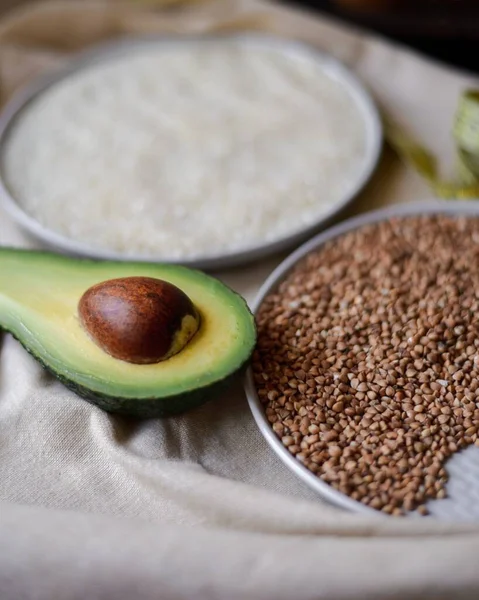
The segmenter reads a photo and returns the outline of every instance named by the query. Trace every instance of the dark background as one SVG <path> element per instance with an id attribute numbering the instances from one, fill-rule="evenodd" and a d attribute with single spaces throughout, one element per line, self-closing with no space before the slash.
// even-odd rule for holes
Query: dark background
<path id="1" fill-rule="evenodd" d="M 290 4 L 306 7 L 311 10 L 333 15 L 341 20 L 374 30 L 393 39 L 417 49 L 446 63 L 479 73 L 479 0 L 289 0 Z"/>
<path id="2" fill-rule="evenodd" d="M 451 65 L 464 68 L 479 74 L 479 0 L 285 0 L 285 3 L 332 15 L 343 21 L 355 24 L 380 33 Z M 12 8 L 32 0 L 0 0 L 0 14 Z"/>

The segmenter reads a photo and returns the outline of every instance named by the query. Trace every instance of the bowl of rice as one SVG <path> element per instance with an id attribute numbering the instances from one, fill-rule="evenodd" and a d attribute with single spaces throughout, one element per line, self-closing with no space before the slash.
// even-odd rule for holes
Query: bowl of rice
<path id="1" fill-rule="evenodd" d="M 383 142 L 377 107 L 361 84 L 339 61 L 303 44 L 255 34 L 182 38 L 131 38 L 103 45 L 74 58 L 65 68 L 36 80 L 16 94 L 0 118 L 0 203 L 21 226 L 42 243 L 63 252 L 94 258 L 172 262 L 203 268 L 218 268 L 252 260 L 290 247 L 311 236 L 356 196 L 370 178 L 378 160 Z"/>

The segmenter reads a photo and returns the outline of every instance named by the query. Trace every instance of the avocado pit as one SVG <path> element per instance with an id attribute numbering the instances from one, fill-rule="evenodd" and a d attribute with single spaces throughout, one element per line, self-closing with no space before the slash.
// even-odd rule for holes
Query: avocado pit
<path id="1" fill-rule="evenodd" d="M 167 359 L 181 351 L 196 333 L 201 323 L 198 312 L 189 298 L 181 289 L 166 281 L 148 277 L 125 277 L 101 282 L 89 288 L 80 299 L 78 309 L 81 324 L 93 341 L 107 353 L 115 358 L 134 364 L 153 364 Z"/>

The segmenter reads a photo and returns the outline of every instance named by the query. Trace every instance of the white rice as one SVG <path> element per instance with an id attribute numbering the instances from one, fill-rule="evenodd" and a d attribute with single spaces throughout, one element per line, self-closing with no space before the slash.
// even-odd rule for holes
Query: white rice
<path id="1" fill-rule="evenodd" d="M 278 239 L 302 228 L 330 209 L 348 193 L 362 169 L 366 145 L 365 123 L 359 108 L 342 83 L 327 75 L 316 58 L 291 50 L 224 40 L 205 43 L 200 41 L 168 46 L 150 45 L 84 69 L 60 81 L 27 107 L 9 135 L 3 157 L 4 178 L 14 197 L 36 220 L 72 239 L 123 253 L 177 259 L 228 253 Z"/>

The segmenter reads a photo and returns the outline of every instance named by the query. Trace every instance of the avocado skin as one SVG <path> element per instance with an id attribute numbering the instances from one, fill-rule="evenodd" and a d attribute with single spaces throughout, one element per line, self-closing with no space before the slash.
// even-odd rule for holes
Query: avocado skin
<path id="1" fill-rule="evenodd" d="M 247 312 L 251 318 L 253 326 L 253 336 L 251 349 L 247 357 L 231 368 L 230 372 L 224 377 L 205 386 L 176 394 L 171 394 L 164 397 L 156 397 L 138 398 L 122 396 L 113 396 L 92 390 L 73 381 L 44 362 L 42 358 L 30 348 L 24 342 L 15 332 L 0 324 L 0 334 L 4 332 L 12 335 L 31 356 L 49 373 L 57 379 L 66 387 L 85 400 L 107 412 L 140 419 L 174 416 L 195 408 L 215 398 L 229 387 L 233 381 L 246 371 L 247 367 L 251 360 L 257 340 L 257 333 L 254 316 L 241 295 L 222 283 L 233 294 L 241 299 Z M 96 265 L 125 264 L 117 261 L 101 260 L 60 255 L 49 251 L 41 250 L 33 250 L 1 246 L 0 255 L 9 253 L 53 257 L 63 260 L 73 260 L 79 263 Z M 145 263 L 133 261 L 127 264 L 141 266 Z M 194 271 L 181 266 L 181 270 Z"/>
<path id="2" fill-rule="evenodd" d="M 223 391 L 227 389 L 234 380 L 244 374 L 251 359 L 248 359 L 233 372 L 223 379 L 204 387 L 176 395 L 163 398 L 130 398 L 109 396 L 89 389 L 70 380 L 62 374 L 55 371 L 44 363 L 42 359 L 28 348 L 17 336 L 7 329 L 0 327 L 0 333 L 3 331 L 12 335 L 33 358 L 49 373 L 59 380 L 63 385 L 88 402 L 107 412 L 140 419 L 158 418 L 174 416 L 198 407 L 215 398 Z"/>
<path id="3" fill-rule="evenodd" d="M 257 332 L 254 323 L 254 317 L 243 298 L 227 285 L 221 284 L 233 294 L 242 300 L 244 308 L 251 318 L 253 329 L 253 336 L 251 350 L 247 357 L 243 357 L 231 365 L 231 369 L 222 379 L 221 377 L 205 386 L 162 397 L 147 397 L 139 398 L 123 396 L 113 396 L 90 389 L 70 379 L 50 366 L 17 335 L 4 324 L 0 324 L 0 335 L 2 331 L 12 335 L 22 346 L 43 368 L 57 379 L 66 387 L 82 398 L 95 405 L 107 412 L 142 419 L 173 416 L 184 412 L 201 405 L 225 391 L 234 380 L 245 371 L 251 359 L 257 339 Z M 32 250 L 0 246 L 0 256 L 10 254 L 50 258 L 50 257 L 64 261 L 72 260 L 83 265 L 100 265 L 121 264 L 116 261 L 100 260 L 67 256 L 43 250 Z M 144 264 L 132 261 L 130 265 L 144 266 Z M 178 267 L 186 272 L 195 270 Z"/>

